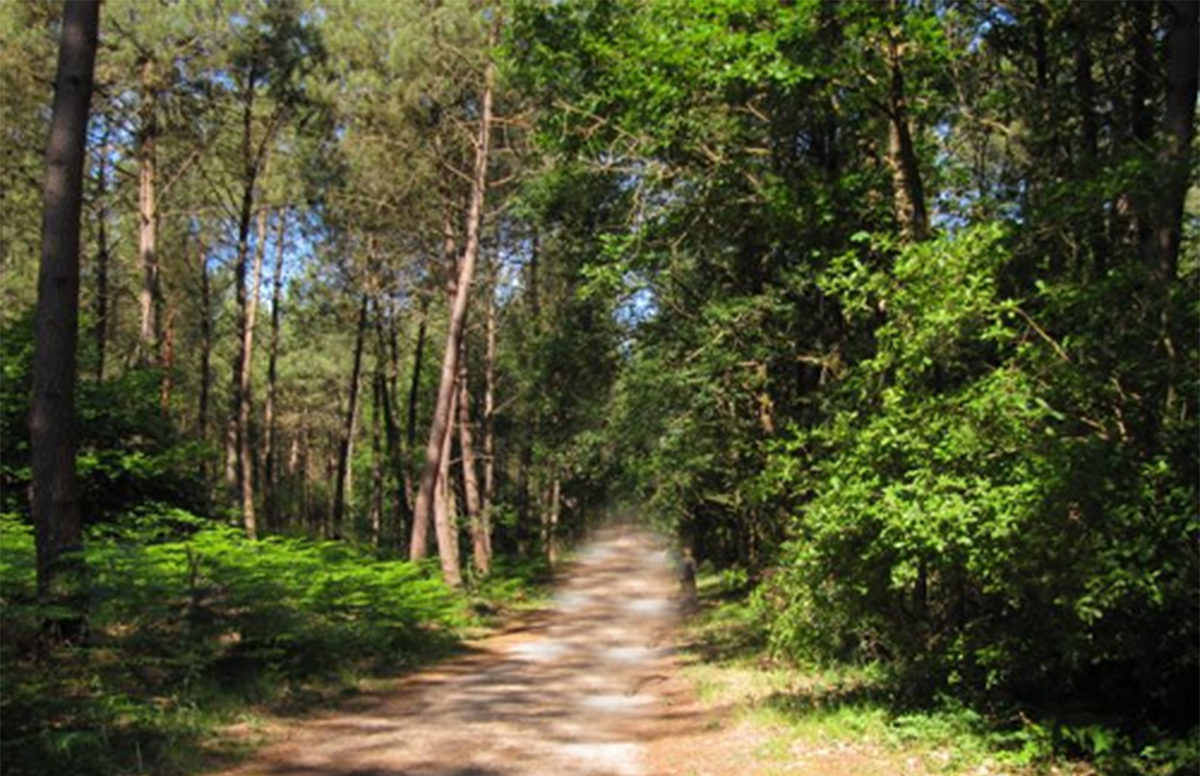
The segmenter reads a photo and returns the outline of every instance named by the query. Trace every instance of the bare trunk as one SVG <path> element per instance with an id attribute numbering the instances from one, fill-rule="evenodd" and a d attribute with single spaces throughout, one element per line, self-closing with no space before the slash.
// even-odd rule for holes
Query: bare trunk
<path id="1" fill-rule="evenodd" d="M 433 512 L 440 564 L 446 584 L 458 588 L 462 583 L 460 566 L 457 524 L 457 511 L 451 481 L 451 451 L 453 434 L 447 433 L 444 437 L 435 487 Z M 456 400 L 452 397 L 450 413 L 453 418 Z"/>
<path id="2" fill-rule="evenodd" d="M 147 57 L 141 64 L 140 124 L 138 136 L 138 166 L 139 188 L 138 200 L 139 222 L 139 259 L 142 271 L 142 282 L 139 292 L 140 325 L 137 350 L 139 363 L 146 364 L 154 352 L 158 336 L 157 308 L 159 292 L 159 270 L 157 252 L 157 232 L 158 220 L 156 186 L 158 129 L 153 60 Z"/>
<path id="3" fill-rule="evenodd" d="M 1177 278 L 1185 202 L 1191 179 L 1189 165 L 1200 75 L 1200 46 L 1197 42 L 1200 11 L 1200 4 L 1186 0 L 1176 0 L 1167 4 L 1170 20 L 1166 39 L 1167 59 L 1167 84 L 1163 131 L 1165 138 L 1160 157 L 1164 172 L 1160 197 L 1152 206 L 1152 237 L 1147 251 L 1160 296 L 1160 340 L 1168 363 L 1163 410 L 1164 421 L 1172 417 L 1178 398 L 1179 349 L 1174 340 L 1171 288 Z"/>
<path id="4" fill-rule="evenodd" d="M 383 361 L 377 358 L 373 383 L 373 404 L 371 433 L 372 475 L 369 517 L 372 543 L 376 546 L 381 546 L 383 531 L 385 464 L 384 460 L 383 431 L 385 415 L 390 416 L 390 411 L 385 411 L 386 398 L 386 385 L 383 372 Z"/>
<path id="5" fill-rule="evenodd" d="M 450 322 L 436 403 L 426 453 L 426 458 L 414 509 L 414 522 L 427 521 L 445 439 L 451 420 L 450 412 L 458 367 L 457 360 L 466 320 L 470 291 L 479 249 L 486 192 L 493 93 L 494 67 L 490 60 L 486 69 L 467 224 L 467 235 Z M 416 532 L 410 554 L 414 561 L 424 556 L 424 549 L 417 541 Z"/>
<path id="6" fill-rule="evenodd" d="M 486 575 L 490 569 L 490 558 L 488 534 L 481 507 L 481 499 L 470 413 L 469 378 L 467 355 L 464 351 L 460 356 L 460 365 L 457 410 L 464 498 L 467 517 L 471 531 L 474 568 L 481 574 Z"/>
<path id="7" fill-rule="evenodd" d="M 92 334 L 96 351 L 96 381 L 102 382 L 105 374 L 106 358 L 106 350 L 109 328 L 108 322 L 110 298 L 109 277 L 111 258 L 107 227 L 108 213 L 108 181 L 107 177 L 108 159 L 109 130 L 106 128 L 99 155 L 97 179 L 96 212 L 97 224 L 96 236 L 97 244 L 95 286 Z"/>
<path id="8" fill-rule="evenodd" d="M 82 635 L 86 613 L 86 569 L 81 555 L 82 531 L 75 470 L 76 437 L 75 400 L 80 279 L 80 232 L 86 140 L 98 35 L 99 3 L 76 1 L 65 5 L 60 41 L 43 192 L 42 252 L 38 279 L 33 386 L 30 421 L 32 448 L 32 510 L 36 528 L 37 586 L 40 601 L 66 607 L 72 612 L 72 617 L 57 620 L 52 638 L 70 640 Z"/>
<path id="9" fill-rule="evenodd" d="M 415 497 L 410 469 L 411 457 L 417 446 L 416 439 L 420 380 L 424 363 L 424 357 L 427 335 L 429 296 L 422 298 L 420 305 L 420 315 L 408 396 L 404 461 L 402 472 L 405 485 L 405 497 L 411 513 L 415 503 Z"/>
<path id="10" fill-rule="evenodd" d="M 237 474 L 243 519 L 248 538 L 257 539 L 258 531 L 254 498 L 254 481 L 253 450 L 251 428 L 253 357 L 254 336 L 267 232 L 268 211 L 264 208 L 258 215 L 257 243 L 254 255 L 249 288 L 239 282 L 239 289 L 241 297 L 240 348 L 235 376 L 238 382 L 236 414 Z"/>
<path id="11" fill-rule="evenodd" d="M 361 377 L 362 360 L 368 316 L 369 298 L 364 294 L 361 300 L 357 324 L 351 377 L 349 383 L 347 406 L 337 461 L 333 510 L 333 528 L 340 534 L 345 514 L 345 504 L 348 494 L 352 494 L 352 486 L 350 468 L 358 409 L 358 400 Z"/>
<path id="12" fill-rule="evenodd" d="M 212 328 L 211 311 L 211 287 L 207 264 L 207 253 L 204 246 L 198 244 L 198 259 L 200 279 L 201 305 L 200 327 L 201 347 L 199 393 L 197 416 L 197 428 L 199 441 L 203 442 L 207 440 L 208 432 L 211 377 Z"/>
<path id="13" fill-rule="evenodd" d="M 162 372 L 160 387 L 160 404 L 163 417 L 169 420 L 174 382 L 175 356 L 175 311 L 173 306 L 167 305 L 164 323 L 161 328 L 160 345 L 160 365 Z"/>
<path id="14" fill-rule="evenodd" d="M 483 428 L 484 434 L 483 445 L 484 465 L 480 512 L 489 560 L 491 556 L 491 515 L 495 491 L 496 452 L 495 439 L 495 392 L 496 328 L 495 273 L 493 269 L 492 281 L 489 285 L 486 325 L 484 409 Z"/>
<path id="15" fill-rule="evenodd" d="M 409 505 L 407 488 L 409 483 L 399 429 L 396 419 L 395 396 L 399 371 L 399 358 L 398 337 L 394 316 L 389 324 L 390 334 L 385 337 L 382 315 L 377 315 L 376 322 L 379 348 L 375 378 L 376 402 L 377 413 L 382 413 L 382 420 L 387 449 L 386 468 L 395 473 L 396 486 L 394 496 L 395 503 L 392 511 L 391 526 L 387 525 L 384 516 L 387 495 L 380 493 L 380 541 L 391 543 L 392 537 L 405 535 L 404 529 L 405 519 Z M 387 484 L 386 472 L 382 472 L 381 488 Z"/>
<path id="16" fill-rule="evenodd" d="M 256 153 L 253 136 L 255 95 L 259 76 L 258 65 L 255 61 L 250 65 L 246 75 L 242 105 L 242 134 L 241 139 L 242 185 L 238 223 L 235 274 L 235 289 L 239 323 L 238 330 L 239 344 L 232 375 L 230 427 L 226 435 L 226 483 L 233 501 L 240 502 L 244 527 L 249 538 L 257 538 L 257 521 L 254 507 L 252 465 L 250 458 L 250 417 L 252 373 L 253 315 L 257 300 L 257 278 L 252 291 L 248 286 L 250 255 L 250 233 L 258 178 L 263 171 L 268 145 L 265 141 Z M 255 276 L 261 276 L 261 248 L 257 256 Z M 260 221 L 260 245 L 265 234 L 265 221 Z"/>
<path id="17" fill-rule="evenodd" d="M 903 234 L 909 241 L 924 241 L 929 235 L 929 223 L 922 179 L 912 138 L 903 78 L 900 41 L 893 34 L 888 35 L 888 56 L 890 72 L 890 85 L 888 101 L 889 131 L 888 136 L 888 162 L 892 171 L 896 217 Z M 894 14 L 900 13 L 898 0 L 891 0 L 890 5 Z"/>
<path id="18" fill-rule="evenodd" d="M 276 502 L 276 486 L 277 471 L 275 450 L 277 434 L 275 411 L 277 392 L 283 274 L 283 264 L 285 251 L 286 213 L 281 211 L 277 228 L 276 256 L 274 269 L 271 302 L 270 336 L 268 350 L 267 394 L 265 399 L 263 423 L 264 427 L 264 441 L 262 454 L 264 461 L 264 474 L 262 482 L 262 494 L 265 511 L 265 521 L 268 528 L 274 528 L 278 515 L 278 506 Z"/>

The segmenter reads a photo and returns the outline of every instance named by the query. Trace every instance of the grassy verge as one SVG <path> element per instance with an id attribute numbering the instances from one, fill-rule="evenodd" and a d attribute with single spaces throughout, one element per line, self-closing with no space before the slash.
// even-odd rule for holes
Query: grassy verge
<path id="1" fill-rule="evenodd" d="M 86 645 L 47 649 L 39 644 L 40 624 L 52 613 L 37 605 L 34 592 L 32 535 L 18 519 L 0 518 L 0 771 L 7 776 L 75 775 L 80 776 L 183 776 L 231 764 L 268 738 L 281 717 L 307 714 L 453 653 L 465 638 L 538 601 L 537 586 L 548 577 L 539 564 L 500 563 L 492 576 L 456 593 L 446 589 L 434 564 L 410 564 L 339 543 L 277 538 L 248 543 L 238 532 L 169 508 L 129 519 L 122 530 L 93 534 L 85 551 L 92 589 Z"/>
<path id="2" fill-rule="evenodd" d="M 700 581 L 700 610 L 689 626 L 686 671 L 707 703 L 732 710 L 735 719 L 757 743 L 753 754 L 769 773 L 809 776 L 832 774 L 872 775 L 929 774 L 984 776 L 1052 774 L 1079 776 L 1181 776 L 1195 773 L 1197 740 L 1160 737 L 1138 742 L 1101 723 L 1068 725 L 1017 710 L 1003 715 L 985 715 L 948 697 L 924 706 L 910 705 L 881 666 L 844 666 L 825 669 L 807 669 L 766 659 L 762 632 L 744 595 L 726 578 L 705 574 Z"/>

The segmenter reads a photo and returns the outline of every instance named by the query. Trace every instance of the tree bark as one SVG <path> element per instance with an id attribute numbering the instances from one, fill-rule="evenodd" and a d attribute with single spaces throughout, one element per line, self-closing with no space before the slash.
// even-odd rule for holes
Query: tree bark
<path id="1" fill-rule="evenodd" d="M 922 179 L 911 133 L 903 76 L 900 42 L 895 34 L 889 33 L 887 46 L 890 77 L 887 112 L 889 121 L 888 148 L 888 161 L 892 171 L 896 217 L 903 235 L 910 241 L 924 241 L 929 235 L 929 222 Z M 898 19 L 901 12 L 898 0 L 890 0 L 893 18 Z"/>
<path id="2" fill-rule="evenodd" d="M 32 449 L 32 510 L 36 527 L 37 587 L 40 601 L 68 607 L 73 616 L 56 620 L 49 630 L 52 638 L 70 640 L 82 636 L 85 619 L 87 584 L 82 551 L 82 530 L 75 471 L 76 435 L 75 399 L 80 279 L 80 233 L 87 131 L 98 37 L 99 3 L 73 0 L 65 5 L 60 41 L 43 192 L 42 248 L 38 279 L 33 386 L 30 422 Z"/>
<path id="3" fill-rule="evenodd" d="M 197 415 L 197 434 L 200 441 L 205 442 L 208 436 L 208 428 L 211 380 L 212 324 L 211 284 L 207 266 L 207 253 L 203 244 L 198 243 L 197 249 L 200 281 L 201 306 L 200 329 L 201 349 L 199 391 Z"/>
<path id="4" fill-rule="evenodd" d="M 262 485 L 266 527 L 270 529 L 275 526 L 278 515 L 278 506 L 276 502 L 276 480 L 277 476 L 276 453 L 277 424 L 275 414 L 278 377 L 278 357 L 280 338 L 281 310 L 286 224 L 286 213 L 281 211 L 277 228 L 276 254 L 272 285 L 270 335 L 268 350 L 267 394 L 265 400 L 263 421 L 264 431 L 263 457 L 264 461 L 264 473 Z"/>
<path id="5" fill-rule="evenodd" d="M 460 565 L 457 520 L 457 509 L 451 484 L 451 454 L 453 435 L 448 432 L 444 437 L 435 487 L 433 511 L 435 531 L 438 547 L 440 565 L 446 583 L 452 587 L 459 587 L 462 583 Z M 454 417 L 456 400 L 456 396 L 451 398 L 450 417 Z"/>
<path id="6" fill-rule="evenodd" d="M 159 269 L 157 251 L 157 237 L 158 219 L 156 185 L 158 128 L 153 59 L 147 57 L 142 60 L 140 70 L 140 124 L 138 132 L 138 168 L 139 188 L 138 201 L 139 223 L 139 260 L 142 272 L 142 282 L 139 292 L 139 331 L 137 351 L 138 362 L 143 365 L 147 364 L 156 348 L 159 324 L 157 313 L 159 293 Z"/>
<path id="7" fill-rule="evenodd" d="M 97 177 L 96 212 L 97 223 L 96 236 L 97 243 L 95 289 L 93 312 L 92 334 L 96 353 L 96 380 L 101 383 L 105 377 L 106 351 L 109 328 L 108 318 L 110 301 L 109 278 L 111 257 L 107 225 L 108 215 L 108 161 L 110 130 L 106 127 L 98 157 Z"/>
<path id="8" fill-rule="evenodd" d="M 497 320 L 495 299 L 496 283 L 494 267 L 489 285 L 486 319 L 484 407 L 483 428 L 484 435 L 483 444 L 484 467 L 483 472 L 483 485 L 481 497 L 481 512 L 489 545 L 488 549 L 490 558 L 490 528 L 492 505 L 494 499 L 496 466 L 495 425 L 496 341 Z"/>
<path id="9" fill-rule="evenodd" d="M 376 373 L 377 409 L 382 414 L 387 450 L 387 466 L 395 475 L 394 505 L 390 526 L 384 518 L 386 499 L 381 507 L 381 542 L 391 543 L 393 538 L 406 535 L 404 528 L 409 506 L 409 492 L 411 484 L 396 416 L 398 411 L 396 393 L 398 389 L 399 365 L 398 335 L 394 314 L 389 323 L 389 332 L 386 337 L 381 313 L 375 317 L 379 348 Z M 386 486 L 387 479 L 385 471 L 383 478 Z"/>
<path id="10" fill-rule="evenodd" d="M 257 242 L 247 286 L 245 261 L 239 259 L 238 301 L 241 312 L 239 323 L 240 345 L 234 372 L 236 383 L 234 412 L 236 419 L 236 475 L 245 530 L 249 538 L 256 540 L 258 533 L 254 496 L 254 465 L 251 429 L 253 359 L 254 336 L 267 232 L 268 211 L 264 208 L 258 214 Z"/>
<path id="11" fill-rule="evenodd" d="M 373 390 L 371 438 L 372 458 L 372 479 L 369 518 L 372 544 L 381 547 L 383 534 L 385 466 L 384 454 L 385 421 L 390 422 L 390 410 L 386 409 L 387 402 L 383 360 L 377 358 L 372 384 Z"/>
<path id="12" fill-rule="evenodd" d="M 451 420 L 450 413 L 458 367 L 457 360 L 466 320 L 470 291 L 479 249 L 486 193 L 493 94 L 494 66 L 489 59 L 485 75 L 467 222 L 466 239 L 451 316 L 438 392 L 426 452 L 426 457 L 414 510 L 414 524 L 427 521 L 446 437 Z M 417 543 L 417 533 L 415 532 L 410 554 L 413 561 L 424 557 L 423 547 Z"/>
<path id="13" fill-rule="evenodd" d="M 261 74 L 259 63 L 253 60 L 246 71 L 242 99 L 242 132 L 240 137 L 242 170 L 235 270 L 235 288 L 239 322 L 238 331 L 240 346 L 235 358 L 232 379 L 230 429 L 227 434 L 227 455 L 226 478 L 233 501 L 240 501 L 244 526 L 248 537 L 257 538 L 257 522 L 254 501 L 253 465 L 251 459 L 250 420 L 252 373 L 253 320 L 257 305 L 258 281 L 256 277 L 252 293 L 248 286 L 250 251 L 250 237 L 258 180 L 264 174 L 270 151 L 270 136 L 262 138 L 256 149 L 253 136 L 255 95 Z M 255 275 L 260 277 L 262 250 L 257 253 Z M 260 244 L 265 238 L 265 220 L 260 225 Z M 231 453 L 234 459 L 231 465 L 227 459 Z"/>
<path id="14" fill-rule="evenodd" d="M 470 413 L 469 376 L 467 353 L 463 352 L 460 356 L 460 363 L 457 409 L 459 438 L 461 450 L 461 464 L 465 507 L 472 538 L 473 565 L 480 574 L 485 575 L 490 572 L 490 559 L 489 538 L 481 506 L 481 496 Z M 466 339 L 462 344 L 465 350 Z"/>
<path id="15" fill-rule="evenodd" d="M 345 503 L 350 486 L 350 472 L 351 458 L 358 411 L 358 400 L 361 377 L 362 360 L 368 316 L 369 298 L 365 293 L 361 299 L 357 323 L 352 370 L 348 393 L 347 408 L 338 452 L 333 510 L 333 528 L 340 536 L 345 514 Z"/>
<path id="16" fill-rule="evenodd" d="M 1159 295 L 1160 341 L 1168 363 L 1163 408 L 1164 421 L 1173 415 L 1178 396 L 1179 355 L 1173 332 L 1172 287 L 1177 278 L 1185 202 L 1191 179 L 1190 161 L 1200 74 L 1200 45 L 1197 40 L 1200 29 L 1200 4 L 1190 0 L 1175 0 L 1167 3 L 1169 22 L 1165 44 L 1167 56 L 1167 87 L 1162 131 L 1164 136 L 1158 158 L 1163 170 L 1161 191 L 1151 206 L 1151 226 L 1146 253 Z"/>

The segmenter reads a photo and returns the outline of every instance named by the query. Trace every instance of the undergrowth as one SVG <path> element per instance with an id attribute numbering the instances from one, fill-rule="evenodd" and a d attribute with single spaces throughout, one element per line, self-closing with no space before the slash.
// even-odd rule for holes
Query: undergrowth
<path id="1" fill-rule="evenodd" d="M 344 543 L 273 537 L 250 543 L 238 531 L 172 508 L 149 508 L 90 535 L 85 552 L 92 590 L 86 644 L 48 649 L 39 641 L 43 622 L 54 614 L 35 602 L 33 539 L 29 527 L 13 515 L 0 518 L 0 594 L 3 640 L 0 649 L 0 771 L 9 776 L 69 775 L 188 774 L 235 759 L 253 744 L 253 737 L 223 735 L 223 728 L 235 724 L 252 732 L 264 715 L 300 713 L 354 691 L 362 680 L 393 675 L 451 653 L 465 630 L 518 605 L 540 573 L 536 567 L 502 563 L 495 574 L 464 594 L 447 590 L 433 566 L 383 558 Z"/>
<path id="2" fill-rule="evenodd" d="M 884 663 L 805 667 L 765 657 L 766 636 L 760 618 L 746 599 L 745 581 L 705 572 L 700 579 L 701 610 L 689 625 L 689 671 L 706 702 L 734 707 L 743 719 L 771 731 L 777 742 L 767 749 L 788 752 L 837 744 L 876 752 L 878 757 L 906 763 L 917 757 L 925 772 L 941 774 L 1095 774 L 1099 776 L 1178 776 L 1200 773 L 1200 732 L 1173 736 L 1154 729 L 1127 729 L 1117 720 L 1013 706 L 981 710 L 947 695 L 919 704 Z"/>

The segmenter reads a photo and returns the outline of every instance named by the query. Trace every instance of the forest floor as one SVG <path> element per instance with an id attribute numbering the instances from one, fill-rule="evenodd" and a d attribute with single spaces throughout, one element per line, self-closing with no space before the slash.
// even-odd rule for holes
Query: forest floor
<path id="1" fill-rule="evenodd" d="M 666 548 L 642 530 L 614 528 L 601 531 L 563 568 L 549 608 L 523 617 L 518 623 L 472 644 L 466 654 L 364 694 L 309 720 L 276 721 L 257 732 L 271 743 L 221 776 L 867 776 L 916 776 L 946 772 L 993 776 L 1006 772 L 977 759 L 964 769 L 949 761 L 953 748 L 884 745 L 852 728 L 807 727 L 757 710 L 782 691 L 771 683 L 771 672 L 736 665 L 720 655 L 721 636 L 710 633 L 711 617 L 682 628 L 676 575 Z"/>

